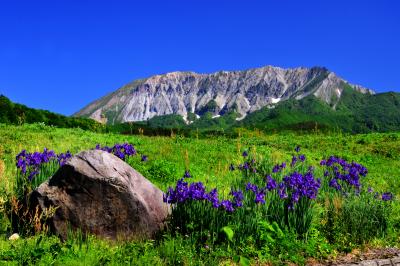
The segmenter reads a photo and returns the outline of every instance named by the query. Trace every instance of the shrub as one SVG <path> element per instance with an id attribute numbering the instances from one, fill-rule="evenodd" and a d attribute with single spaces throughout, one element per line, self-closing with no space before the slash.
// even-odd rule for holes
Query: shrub
<path id="1" fill-rule="evenodd" d="M 387 231 L 389 225 L 389 221 L 392 203 L 376 197 L 373 193 L 361 193 L 361 195 L 351 194 L 346 197 L 333 197 L 327 200 L 327 208 L 325 216 L 327 223 L 324 231 L 330 242 L 349 247 L 366 243 L 376 237 L 383 237 Z"/>

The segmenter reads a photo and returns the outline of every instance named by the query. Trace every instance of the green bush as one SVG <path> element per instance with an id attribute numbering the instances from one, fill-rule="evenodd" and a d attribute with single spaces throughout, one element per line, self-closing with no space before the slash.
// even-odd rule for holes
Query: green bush
<path id="1" fill-rule="evenodd" d="M 346 249 L 358 245 L 367 243 L 374 238 L 379 237 L 384 237 L 388 229 L 391 215 L 391 208 L 392 202 L 388 201 L 386 202 L 379 199 L 376 199 L 372 193 L 363 193 L 359 195 L 351 194 L 345 197 L 334 196 L 328 199 L 325 215 L 326 224 L 324 231 L 331 243 L 335 243 Z"/>

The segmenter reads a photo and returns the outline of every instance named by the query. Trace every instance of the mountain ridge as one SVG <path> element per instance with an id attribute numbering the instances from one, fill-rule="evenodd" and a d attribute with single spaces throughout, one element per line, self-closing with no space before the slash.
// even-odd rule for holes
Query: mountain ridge
<path id="1" fill-rule="evenodd" d="M 73 115 L 75 116 L 89 117 L 101 122 L 111 124 L 134 121 L 144 121 L 156 116 L 175 114 L 181 115 L 187 123 L 190 114 L 199 114 L 206 111 L 210 112 L 217 117 L 233 110 L 239 114 L 238 120 L 245 118 L 248 114 L 267 106 L 272 108 L 279 102 L 294 98 L 299 100 L 309 95 L 314 95 L 335 108 L 345 85 L 349 85 L 354 90 L 366 94 L 376 93 L 359 85 L 354 85 L 349 83 L 324 67 L 314 67 L 310 68 L 302 67 L 285 69 L 280 67 L 266 66 L 259 68 L 253 68 L 241 71 L 220 71 L 209 74 L 201 74 L 190 71 L 178 71 L 152 76 L 142 79 L 135 80 L 123 86 L 117 90 L 94 101 Z"/>

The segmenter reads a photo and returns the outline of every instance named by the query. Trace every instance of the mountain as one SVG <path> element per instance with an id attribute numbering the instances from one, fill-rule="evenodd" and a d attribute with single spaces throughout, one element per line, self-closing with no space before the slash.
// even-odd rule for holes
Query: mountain
<path id="1" fill-rule="evenodd" d="M 97 131 L 102 131 L 105 126 L 91 119 L 85 118 L 73 117 L 69 117 L 51 112 L 50 111 L 31 108 L 21 104 L 14 103 L 4 95 L 0 95 L 0 123 L 11 124 L 36 123 L 41 122 L 47 125 L 52 125 L 57 127 L 70 128 L 77 128 L 77 127 L 88 130 Z"/>
<path id="2" fill-rule="evenodd" d="M 354 91 L 352 87 L 346 85 L 341 92 L 341 96 L 334 109 L 312 94 L 300 100 L 290 99 L 278 104 L 272 109 L 265 107 L 248 115 L 246 118 L 230 125 L 234 127 L 256 128 L 267 132 L 273 130 L 305 130 L 316 129 L 339 130 L 345 132 L 356 133 L 400 131 L 400 94 L 393 92 L 374 94 L 364 94 Z"/>
<path id="3" fill-rule="evenodd" d="M 237 121 L 243 120 L 250 114 L 263 108 L 272 109 L 280 103 L 297 101 L 312 96 L 329 106 L 329 111 L 337 108 L 345 88 L 349 88 L 361 95 L 374 95 L 373 91 L 357 85 L 353 85 L 342 79 L 332 72 L 323 67 L 283 69 L 278 67 L 267 66 L 260 68 L 256 68 L 243 71 L 222 71 L 210 74 L 200 74 L 192 72 L 174 72 L 133 81 L 114 92 L 103 97 L 91 103 L 73 116 L 93 118 L 98 121 L 112 124 L 135 121 L 144 121 L 154 117 L 174 114 L 181 116 L 186 123 L 206 121 L 211 119 L 195 119 L 203 117 L 214 119 L 229 114 L 228 124 L 232 124 L 232 120 Z"/>

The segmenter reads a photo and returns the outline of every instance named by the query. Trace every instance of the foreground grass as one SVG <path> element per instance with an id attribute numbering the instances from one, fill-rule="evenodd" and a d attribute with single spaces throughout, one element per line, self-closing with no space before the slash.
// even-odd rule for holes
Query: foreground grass
<path id="1" fill-rule="evenodd" d="M 163 190 L 172 185 L 181 177 L 185 169 L 190 169 L 195 181 L 202 181 L 212 187 L 229 187 L 230 181 L 241 173 L 227 171 L 230 163 L 240 163 L 241 151 L 251 149 L 258 155 L 271 158 L 274 162 L 289 161 L 294 147 L 299 144 L 311 164 L 317 165 L 322 157 L 333 155 L 360 162 L 370 170 L 365 183 L 380 191 L 392 191 L 396 197 L 400 198 L 400 133 L 347 135 L 337 134 L 309 134 L 305 135 L 285 134 L 276 134 L 266 135 L 256 132 L 242 132 L 241 137 L 234 139 L 219 137 L 204 139 L 177 137 L 153 137 L 107 134 L 98 134 L 78 129 L 62 129 L 38 125 L 10 126 L 0 125 L 0 204 L 13 194 L 16 174 L 15 156 L 20 150 L 39 151 L 46 147 L 60 153 L 69 150 L 73 153 L 92 148 L 98 143 L 105 145 L 126 142 L 134 144 L 139 153 L 148 155 L 149 161 L 142 163 L 138 157 L 128 162 Z M 229 245 L 223 245 L 217 250 L 210 250 L 205 247 L 192 246 L 190 236 L 162 237 L 158 242 L 130 243 L 111 243 L 93 238 L 84 241 L 75 236 L 68 242 L 62 243 L 55 237 L 37 236 L 11 242 L 5 239 L 10 234 L 8 220 L 0 217 L 1 232 L 0 249 L 1 263 L 28 264 L 26 263 L 69 265 L 117 264 L 174 264 L 229 264 L 238 259 L 234 257 Z M 321 259 L 334 255 L 336 247 L 326 245 L 316 233 L 315 238 L 307 244 L 293 242 L 282 244 L 295 251 L 279 258 L 268 258 L 273 261 L 293 261 L 304 264 L 304 256 L 312 256 Z M 398 231 L 393 230 L 384 238 L 376 239 L 367 245 L 380 246 L 393 246 L 400 241 Z M 391 219 L 395 230 L 400 224 L 400 206 L 395 202 Z M 248 247 L 240 253 L 257 259 L 257 251 Z M 314 249 L 315 245 L 322 247 L 318 250 Z"/>

